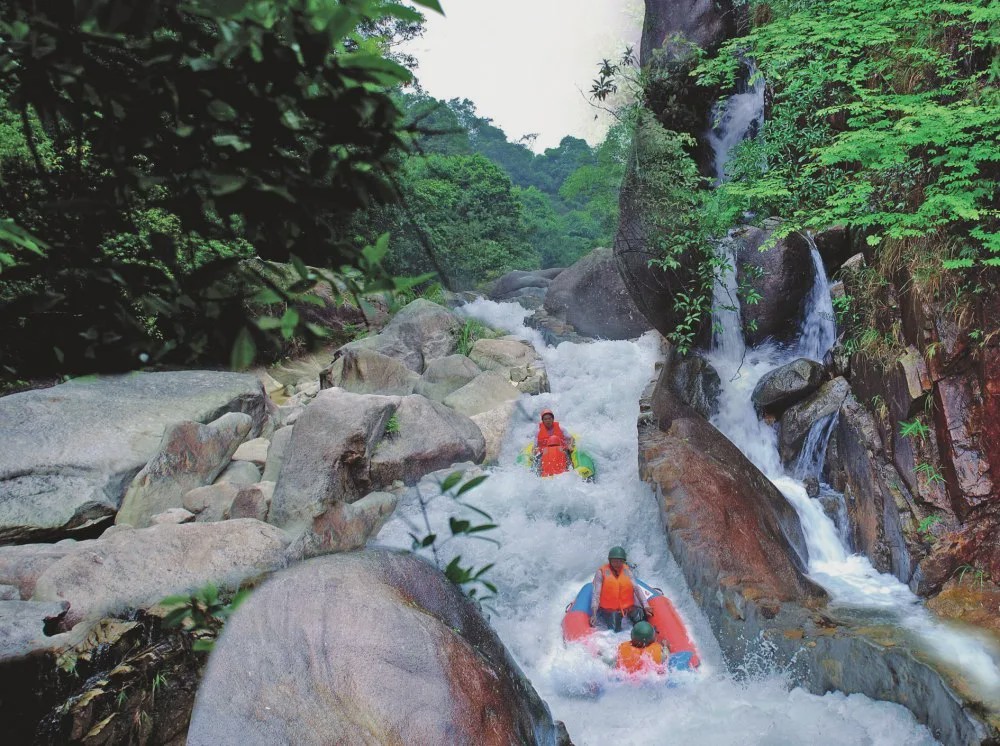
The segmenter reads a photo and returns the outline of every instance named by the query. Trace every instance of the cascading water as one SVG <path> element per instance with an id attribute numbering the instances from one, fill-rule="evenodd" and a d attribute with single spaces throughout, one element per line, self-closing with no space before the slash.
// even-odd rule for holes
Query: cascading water
<path id="1" fill-rule="evenodd" d="M 806 300 L 806 310 L 802 324 L 798 348 L 799 355 L 816 361 L 822 361 L 827 352 L 833 347 L 836 337 L 835 316 L 827 278 L 821 255 L 811 234 L 806 233 L 806 238 L 810 248 L 814 280 L 812 288 Z"/>
<path id="2" fill-rule="evenodd" d="M 763 122 L 765 87 L 765 80 L 757 72 L 755 65 L 747 60 L 745 78 L 740 82 L 738 92 L 714 108 L 711 115 L 713 123 L 706 135 L 706 139 L 713 149 L 715 174 L 717 184 L 724 178 L 726 164 L 731 149 L 743 140 L 757 135 Z"/>
<path id="3" fill-rule="evenodd" d="M 521 667 L 577 744 L 645 745 L 668 742 L 725 745 L 829 743 L 829 733 L 838 733 L 838 743 L 870 746 L 935 743 L 930 733 L 900 706 L 836 692 L 820 697 L 790 686 L 782 673 L 761 674 L 741 683 L 727 673 L 709 625 L 686 588 L 684 577 L 666 549 L 655 494 L 638 476 L 636 423 L 640 393 L 651 377 L 660 351 L 653 334 L 634 342 L 611 341 L 545 347 L 538 332 L 522 325 L 527 312 L 515 304 L 476 301 L 459 311 L 533 342 L 546 363 L 552 394 L 521 397 L 497 466 L 488 469 L 489 479 L 467 495 L 472 503 L 492 516 L 498 528 L 489 534 L 500 544 L 458 539 L 442 548 L 442 563 L 461 553 L 463 564 L 495 564 L 488 577 L 499 589 L 490 605 L 490 622 Z M 660 681 L 624 682 L 616 680 L 609 666 L 579 645 L 564 645 L 560 626 L 565 607 L 603 561 L 609 547 L 624 544 L 639 576 L 664 589 L 688 624 L 704 661 L 699 674 L 677 674 L 669 688 Z M 599 466 L 598 481 L 586 484 L 573 474 L 542 479 L 514 463 L 518 449 L 536 433 L 538 412 L 552 406 L 562 424 L 578 435 Z M 418 501 L 411 490 L 375 542 L 409 549 L 409 522 L 422 522 Z M 444 537 L 455 506 L 445 497 L 429 503 L 431 526 Z M 758 670 L 768 671 L 771 664 L 763 645 Z M 604 632 L 606 648 L 618 642 L 613 634 Z M 425 494 L 435 493 L 434 486 L 424 486 Z"/>
<path id="4" fill-rule="evenodd" d="M 838 413 L 835 412 L 816 421 L 810 429 L 793 469 L 793 474 L 797 479 L 802 480 L 811 477 L 819 478 L 825 458 L 828 443 L 838 421 Z"/>

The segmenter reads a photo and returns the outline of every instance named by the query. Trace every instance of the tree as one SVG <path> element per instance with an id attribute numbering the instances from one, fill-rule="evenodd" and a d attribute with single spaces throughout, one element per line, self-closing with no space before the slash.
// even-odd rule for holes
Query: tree
<path id="1" fill-rule="evenodd" d="M 357 208 L 395 197 L 387 177 L 397 165 L 406 125 L 390 91 L 411 79 L 408 70 L 384 56 L 384 41 L 370 33 L 373 24 L 420 21 L 417 11 L 378 0 L 176 1 L 93 0 L 85 4 L 51 0 L 13 0 L 0 6 L 0 89 L 8 109 L 1 131 L 21 155 L 1 165 L 19 176 L 14 188 L 5 179 L 0 228 L 0 322 L 6 332 L 0 346 L 5 373 L 18 376 L 131 368 L 146 362 L 248 362 L 257 346 L 274 338 L 269 328 L 314 339 L 322 331 L 306 324 L 291 304 L 280 319 L 254 321 L 246 303 L 251 294 L 266 303 L 294 303 L 315 281 L 306 263 L 334 272 L 355 265 L 370 276 L 377 273 L 378 250 L 361 251 L 344 230 Z M 291 261 L 300 269 L 300 282 L 286 288 L 239 258 L 244 241 L 262 260 Z M 205 255 L 199 267 L 186 262 L 184 241 L 227 243 L 226 256 Z M 143 261 L 126 261 L 107 249 L 106 241 L 129 234 Z M 437 0 L 416 0 L 417 4 L 439 10 Z M 20 124 L 19 135 L 11 134 L 11 118 Z"/>

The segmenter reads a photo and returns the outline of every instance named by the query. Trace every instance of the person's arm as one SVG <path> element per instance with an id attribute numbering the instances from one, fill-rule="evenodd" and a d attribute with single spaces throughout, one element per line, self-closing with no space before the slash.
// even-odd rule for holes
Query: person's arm
<path id="1" fill-rule="evenodd" d="M 593 582 L 593 592 L 591 604 L 591 620 L 595 619 L 599 606 L 599 601 L 603 584 L 603 574 L 600 569 L 596 573 Z"/>
<path id="2" fill-rule="evenodd" d="M 623 571 L 627 572 L 629 577 L 632 582 L 634 602 L 637 607 L 642 609 L 647 616 L 653 615 L 651 611 L 634 576 L 626 565 Z"/>

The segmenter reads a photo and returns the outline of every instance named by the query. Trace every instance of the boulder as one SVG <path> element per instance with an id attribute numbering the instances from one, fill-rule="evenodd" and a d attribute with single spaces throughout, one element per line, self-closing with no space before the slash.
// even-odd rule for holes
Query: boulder
<path id="1" fill-rule="evenodd" d="M 126 494 L 115 520 L 117 524 L 125 524 L 137 527 L 148 526 L 152 516 L 173 507 L 181 507 L 184 495 L 192 489 L 211 483 L 228 464 L 237 447 L 243 442 L 253 425 L 251 417 L 242 413 L 229 413 L 206 426 L 193 422 L 183 422 L 169 428 L 164 434 L 160 450 L 135 477 Z"/>
<path id="2" fill-rule="evenodd" d="M 289 539 L 281 529 L 254 520 L 243 519 L 212 523 L 188 523 L 119 531 L 93 542 L 50 565 L 37 581 L 32 601 L 69 601 L 70 607 L 60 626 L 65 630 L 86 619 L 93 620 L 128 609 L 148 608 L 170 595 L 187 593 L 211 583 L 223 590 L 235 590 L 240 584 L 283 567 Z"/>
<path id="3" fill-rule="evenodd" d="M 266 521 L 274 491 L 275 482 L 263 481 L 259 483 L 241 488 L 224 513 L 223 518 L 227 519 L 251 518 L 261 521 Z"/>
<path id="4" fill-rule="evenodd" d="M 468 356 L 483 370 L 491 370 L 505 374 L 518 391 L 534 395 L 549 391 L 549 385 L 544 363 L 531 345 L 518 339 L 479 339 L 475 343 Z"/>
<path id="5" fill-rule="evenodd" d="M 313 521 L 312 531 L 302 533 L 289 549 L 288 555 L 297 561 L 335 552 L 348 551 L 364 547 L 368 539 L 376 535 L 394 511 L 400 499 L 396 494 L 384 492 L 373 492 L 354 503 L 335 503 Z"/>
<path id="6" fill-rule="evenodd" d="M 370 460 L 370 476 L 372 484 L 377 488 L 386 487 L 398 480 L 411 485 L 426 474 L 459 461 L 481 462 L 485 454 L 485 441 L 479 427 L 467 417 L 439 403 L 418 395 L 400 398 L 394 415 L 399 429 L 395 433 L 387 434 L 379 441 Z"/>
<path id="7" fill-rule="evenodd" d="M 171 508 L 161 513 L 154 515 L 150 520 L 150 525 L 154 526 L 166 524 L 179 524 L 191 522 L 195 519 L 195 514 L 183 508 Z"/>
<path id="8" fill-rule="evenodd" d="M 670 377 L 670 384 L 674 393 L 678 398 L 707 419 L 711 417 L 717 409 L 719 396 L 721 389 L 721 380 L 716 370 L 704 357 L 692 355 L 673 362 Z"/>
<path id="9" fill-rule="evenodd" d="M 63 540 L 55 544 L 29 544 L 0 547 L 0 583 L 11 585 L 18 589 L 22 599 L 29 599 L 33 594 L 37 579 L 54 563 L 80 549 L 90 546 L 94 541 Z"/>
<path id="10" fill-rule="evenodd" d="M 824 366 L 806 358 L 799 358 L 765 374 L 759 381 L 752 394 L 752 400 L 757 411 L 773 415 L 778 415 L 790 406 L 800 401 L 817 389 L 822 381 L 824 374 Z"/>
<path id="11" fill-rule="evenodd" d="M 473 415 L 470 419 L 479 427 L 485 442 L 485 450 L 484 463 L 495 463 L 499 459 L 502 445 L 506 436 L 510 422 L 516 407 L 516 401 L 509 401 L 492 410 Z"/>
<path id="12" fill-rule="evenodd" d="M 240 445 L 234 453 L 232 457 L 232 461 L 249 461 L 261 467 L 265 465 L 267 458 L 267 454 L 270 443 L 270 440 L 266 438 L 257 438 L 245 442 Z"/>
<path id="13" fill-rule="evenodd" d="M 352 393 L 393 395 L 407 395 L 413 392 L 414 386 L 421 377 L 397 359 L 369 349 L 344 349 L 331 365 L 320 373 L 321 388 L 339 387 Z"/>
<path id="14" fill-rule="evenodd" d="M 209 522 L 223 520 L 226 512 L 243 487 L 242 485 L 226 482 L 196 488 L 184 495 L 183 502 L 183 508 L 196 515 L 199 522 Z"/>
<path id="15" fill-rule="evenodd" d="M 852 244 L 850 230 L 844 226 L 833 226 L 817 233 L 814 237 L 816 246 L 822 258 L 828 276 L 832 276 L 852 254 Z"/>
<path id="16" fill-rule="evenodd" d="M 244 486 L 254 484 L 261 480 L 261 472 L 257 465 L 249 461 L 232 461 L 214 481 L 214 484 L 232 484 L 238 486 Z"/>
<path id="17" fill-rule="evenodd" d="M 482 372 L 479 366 L 467 356 L 458 354 L 432 360 L 413 388 L 413 392 L 442 403 L 449 395 L 471 381 Z"/>
<path id="18" fill-rule="evenodd" d="M 735 594 L 741 593 L 773 603 L 825 598 L 825 593 L 806 577 L 808 554 L 797 513 L 777 488 L 721 433 L 675 396 L 669 382 L 669 368 L 665 366 L 650 399 L 653 421 L 640 429 L 640 474 L 644 480 L 653 484 L 660 498 L 660 505 L 671 548 L 681 565 L 690 564 Z"/>
<path id="19" fill-rule="evenodd" d="M 518 391 L 510 382 L 506 375 L 493 371 L 486 371 L 461 388 L 446 397 L 444 404 L 459 413 L 468 417 L 497 408 L 505 402 L 517 399 L 519 395 Z"/>
<path id="20" fill-rule="evenodd" d="M 81 378 L 47 389 L 29 391 L 0 398 L 0 417 L 4 446 L 0 451 L 0 543 L 32 541 L 64 537 L 112 518 L 135 474 L 157 453 L 165 429 L 181 421 L 209 422 L 230 411 L 244 412 L 252 418 L 251 434 L 256 435 L 266 418 L 269 403 L 259 381 L 252 375 L 203 371 L 178 371 Z"/>
<path id="21" fill-rule="evenodd" d="M 517 291 L 527 288 L 535 288 L 544 289 L 548 287 L 551 282 L 550 278 L 545 276 L 542 271 L 530 271 L 514 270 L 496 280 L 489 292 L 489 297 L 496 300 L 506 300 L 509 296 Z"/>
<path id="22" fill-rule="evenodd" d="M 349 350 L 372 350 L 386 356 L 400 360 L 411 371 L 422 373 L 430 360 L 452 354 L 457 346 L 458 332 L 462 325 L 458 318 L 449 310 L 425 299 L 417 299 L 402 309 L 379 334 L 349 343 L 338 350 L 339 357 Z"/>
<path id="23" fill-rule="evenodd" d="M 15 600 L 21 600 L 21 595 L 19 590 L 16 586 L 10 585 L 0 584 L 0 600 L 6 601 Z"/>
<path id="24" fill-rule="evenodd" d="M 293 427 L 287 426 L 278 429 L 274 434 L 271 440 L 267 455 L 267 460 L 261 477 L 261 481 L 276 482 L 282 465 L 286 450 L 291 438 Z"/>
<path id="25" fill-rule="evenodd" d="M 851 390 L 846 379 L 838 377 L 824 384 L 812 395 L 787 409 L 780 418 L 779 442 L 780 454 L 785 464 L 790 464 L 794 462 L 813 425 L 820 420 L 839 411 L 842 403 Z"/>
<path id="26" fill-rule="evenodd" d="M 402 744 L 556 744 L 556 727 L 547 708 L 473 604 L 435 568 L 412 555 L 370 550 L 319 558 L 300 564 L 265 583 L 233 615 L 216 645 L 197 696 L 188 737 L 189 746 L 240 743 L 249 746 L 278 743 L 313 744 L 397 743 Z"/>
<path id="27" fill-rule="evenodd" d="M 69 604 L 65 602 L 46 602 L 11 600 L 0 600 L 0 665 L 24 658 L 39 650 L 51 647 L 50 633 L 49 629 L 66 615 Z"/>
<path id="28" fill-rule="evenodd" d="M 760 248 L 770 236 L 770 231 L 748 226 L 737 238 L 737 278 L 740 283 L 755 290 L 762 297 L 757 304 L 743 304 L 741 312 L 747 346 L 755 346 L 767 338 L 788 342 L 795 340 L 799 331 L 802 305 L 813 284 L 813 267 L 809 245 L 801 235 L 795 234 L 779 241 L 771 248 L 762 252 Z"/>
<path id="29" fill-rule="evenodd" d="M 387 424 L 398 406 L 399 398 L 354 394 L 338 389 L 328 389 L 321 392 L 309 406 L 295 425 L 275 487 L 269 517 L 271 523 L 294 531 L 304 530 L 334 502 L 352 502 L 373 490 L 369 465 L 376 446 L 383 438 Z"/>
<path id="30" fill-rule="evenodd" d="M 618 271 L 612 249 L 598 248 L 559 274 L 549 287 L 544 306 L 548 313 L 563 319 L 582 335 L 610 339 L 627 339 L 639 336 L 651 327 L 634 303 Z"/>

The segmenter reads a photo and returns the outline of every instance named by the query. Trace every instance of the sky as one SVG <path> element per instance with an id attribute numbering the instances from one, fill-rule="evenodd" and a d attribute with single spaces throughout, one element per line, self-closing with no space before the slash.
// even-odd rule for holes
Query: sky
<path id="1" fill-rule="evenodd" d="M 441 0 L 446 16 L 427 11 L 426 33 L 406 49 L 418 59 L 417 76 L 427 93 L 439 99 L 468 98 L 475 103 L 480 116 L 490 117 L 513 141 L 526 134 L 538 133 L 535 150 L 556 146 L 565 134 L 583 138 L 595 145 L 607 129 L 609 116 L 592 107 L 586 98 L 601 58 L 618 59 L 626 46 L 638 48 L 643 12 L 643 0 Z"/>

